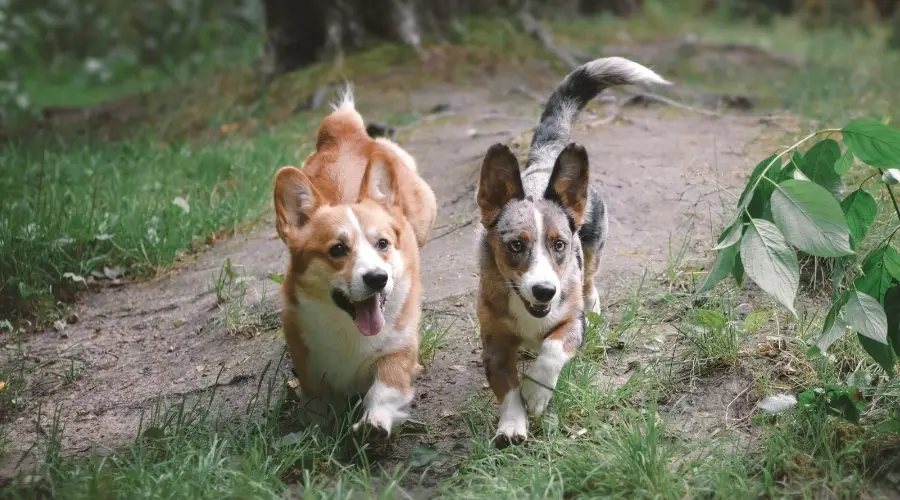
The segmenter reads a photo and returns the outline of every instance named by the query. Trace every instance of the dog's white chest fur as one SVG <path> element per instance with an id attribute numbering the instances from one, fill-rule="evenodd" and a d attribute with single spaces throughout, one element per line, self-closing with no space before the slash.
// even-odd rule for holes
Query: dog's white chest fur
<path id="1" fill-rule="evenodd" d="M 510 315 L 507 326 L 519 335 L 523 342 L 523 347 L 537 353 L 543 340 L 567 315 L 567 304 L 560 303 L 558 297 L 552 301 L 553 305 L 549 314 L 542 318 L 536 318 L 527 311 L 521 299 L 514 292 L 510 292 L 508 297 Z"/>
<path id="2" fill-rule="evenodd" d="M 311 301 L 300 298 L 298 313 L 303 333 L 303 340 L 309 351 L 306 371 L 310 380 L 318 382 L 335 394 L 365 393 L 374 381 L 374 361 L 382 355 L 396 350 L 408 343 L 409 336 L 404 332 L 395 331 L 395 317 L 386 313 L 386 321 L 383 329 L 379 334 L 369 337 L 362 335 L 350 316 L 332 303 Z"/>

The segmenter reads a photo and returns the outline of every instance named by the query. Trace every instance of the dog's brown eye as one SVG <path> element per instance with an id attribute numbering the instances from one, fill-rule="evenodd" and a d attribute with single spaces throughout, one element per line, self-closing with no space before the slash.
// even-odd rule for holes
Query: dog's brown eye
<path id="1" fill-rule="evenodd" d="M 521 242 L 517 240 L 513 241 L 511 241 L 508 245 L 509 250 L 514 253 L 518 253 L 522 252 L 523 248 L 523 246 Z"/>
<path id="2" fill-rule="evenodd" d="M 384 251 L 388 249 L 389 245 L 389 243 L 387 239 L 381 238 L 376 243 L 376 249 L 380 251 Z"/>
<path id="3" fill-rule="evenodd" d="M 343 243 L 339 243 L 332 246 L 329 250 L 329 255 L 334 258 L 343 257 L 347 255 L 348 251 L 347 247 Z"/>
<path id="4" fill-rule="evenodd" d="M 566 247 L 566 242 L 560 239 L 558 239 L 554 241 L 554 247 L 555 251 L 560 252 L 562 252 Z"/>

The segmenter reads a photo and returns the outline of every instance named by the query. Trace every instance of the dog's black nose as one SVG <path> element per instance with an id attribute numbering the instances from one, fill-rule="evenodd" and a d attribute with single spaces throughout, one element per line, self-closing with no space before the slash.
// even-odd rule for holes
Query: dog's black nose
<path id="1" fill-rule="evenodd" d="M 555 296 L 556 292 L 555 286 L 547 284 L 537 284 L 532 287 L 532 292 L 534 296 L 538 301 L 543 302 L 548 302 Z"/>
<path id="2" fill-rule="evenodd" d="M 388 281 L 388 274 L 383 270 L 374 270 L 365 273 L 362 278 L 364 283 L 370 290 L 377 291 L 383 290 Z"/>

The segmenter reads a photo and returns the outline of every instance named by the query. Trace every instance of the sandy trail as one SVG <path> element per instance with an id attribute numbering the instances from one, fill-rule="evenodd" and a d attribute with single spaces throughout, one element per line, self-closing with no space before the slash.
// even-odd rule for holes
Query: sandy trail
<path id="1" fill-rule="evenodd" d="M 216 384 L 222 411 L 240 410 L 253 395 L 268 364 L 268 376 L 286 373 L 288 361 L 276 366 L 284 348 L 277 329 L 278 286 L 266 278 L 267 273 L 282 273 L 287 253 L 269 221 L 255 231 L 231 239 L 198 256 L 195 262 L 167 278 L 90 293 L 74 307 L 81 320 L 61 332 L 50 331 L 29 337 L 23 345 L 28 363 L 41 366 L 29 380 L 26 407 L 11 423 L 12 462 L 35 443 L 45 442 L 51 411 L 58 406 L 65 432 L 62 444 L 65 453 L 81 453 L 117 445 L 134 439 L 141 417 L 163 397 L 170 399 L 203 391 Z M 702 256 L 725 202 L 730 205 L 753 165 L 766 149 L 760 119 L 746 116 L 711 117 L 659 108 L 624 108 L 620 121 L 602 124 L 603 107 L 593 104 L 574 129 L 574 139 L 587 147 L 592 165 L 592 181 L 606 197 L 611 217 L 611 234 L 598 284 L 607 305 L 629 292 L 629 286 L 646 268 L 663 269 L 669 260 L 670 236 L 687 235 L 688 258 Z M 419 442 L 453 447 L 469 439 L 463 425 L 453 425 L 451 416 L 474 394 L 485 390 L 471 294 L 476 286 L 474 259 L 474 193 L 482 154 L 495 142 L 514 144 L 517 153 L 524 153 L 540 109 L 528 98 L 510 92 L 508 82 L 490 80 L 475 88 L 431 86 L 408 95 L 410 107 L 422 112 L 444 103 L 452 111 L 443 119 L 425 120 L 403 131 L 397 140 L 417 158 L 423 177 L 432 185 L 440 204 L 433 239 L 423 253 L 426 320 L 449 330 L 447 346 L 438 353 L 431 368 L 420 377 L 412 417 L 429 424 L 450 420 L 436 432 L 406 439 L 398 454 Z M 220 307 L 210 284 L 227 258 L 250 277 L 242 308 Z M 358 87 L 357 100 L 362 104 L 378 98 Z M 251 311 L 255 316 L 241 320 L 239 311 Z M 36 418 L 40 406 L 43 416 L 39 426 Z"/>

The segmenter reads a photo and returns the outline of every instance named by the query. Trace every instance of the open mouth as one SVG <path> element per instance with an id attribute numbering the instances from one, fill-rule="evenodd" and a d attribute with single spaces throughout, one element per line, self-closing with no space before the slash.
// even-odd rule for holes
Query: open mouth
<path id="1" fill-rule="evenodd" d="M 533 304 L 530 302 L 519 292 L 518 288 L 516 288 L 516 292 L 519 297 L 520 298 L 529 314 L 536 318 L 542 318 L 547 316 L 551 310 L 551 303 L 539 304 Z"/>
<path id="2" fill-rule="evenodd" d="M 331 295 L 333 300 L 338 307 L 348 313 L 351 317 L 362 335 L 367 336 L 373 336 L 378 334 L 383 328 L 385 320 L 384 315 L 384 310 L 386 299 L 386 295 L 379 293 L 373 295 L 361 301 L 356 302 L 352 302 L 348 296 L 340 290 L 334 289 Z"/>

